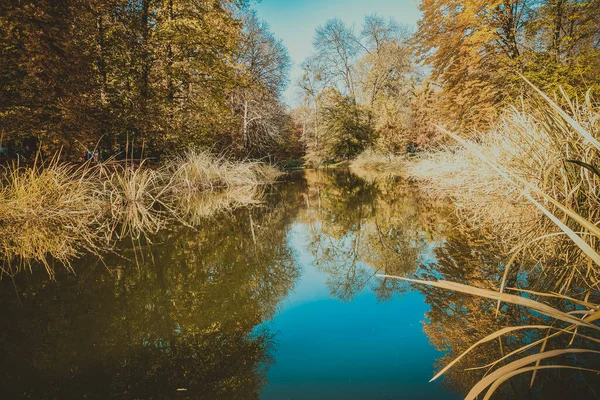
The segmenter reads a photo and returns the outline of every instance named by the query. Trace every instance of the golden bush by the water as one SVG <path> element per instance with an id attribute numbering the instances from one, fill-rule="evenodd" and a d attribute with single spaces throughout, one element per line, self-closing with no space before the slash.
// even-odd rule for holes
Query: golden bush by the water
<path id="1" fill-rule="evenodd" d="M 195 193 L 239 186 L 251 186 L 273 181 L 281 173 L 275 168 L 258 161 L 248 161 L 234 162 L 222 156 L 215 156 L 208 152 L 198 152 L 191 149 L 183 156 L 172 161 L 168 167 L 169 171 L 172 176 L 171 183 L 173 192 L 184 197 Z"/>
<path id="2" fill-rule="evenodd" d="M 356 157 L 350 164 L 351 169 L 367 171 L 374 171 L 380 173 L 387 173 L 391 175 L 396 175 L 400 173 L 404 170 L 406 163 L 406 157 L 389 153 L 387 154 L 378 153 L 370 149 L 368 149 Z"/>

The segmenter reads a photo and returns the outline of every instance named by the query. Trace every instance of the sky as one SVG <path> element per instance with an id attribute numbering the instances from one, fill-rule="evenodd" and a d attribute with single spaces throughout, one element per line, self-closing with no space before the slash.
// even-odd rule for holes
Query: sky
<path id="1" fill-rule="evenodd" d="M 375 13 L 384 17 L 391 17 L 401 24 L 405 24 L 416 28 L 416 24 L 420 17 L 417 0 L 262 0 L 253 7 L 257 10 L 258 16 L 267 22 L 276 36 L 282 39 L 288 50 L 293 63 L 290 84 L 284 95 L 284 99 L 288 105 L 295 106 L 295 83 L 301 75 L 300 64 L 311 54 L 314 34 L 317 27 L 324 24 L 327 20 L 337 17 L 349 25 L 353 25 L 359 30 L 365 16 Z"/>

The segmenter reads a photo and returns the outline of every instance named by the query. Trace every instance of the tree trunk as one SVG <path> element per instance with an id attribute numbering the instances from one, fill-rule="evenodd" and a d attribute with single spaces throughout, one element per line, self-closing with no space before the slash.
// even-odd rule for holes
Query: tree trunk
<path id="1" fill-rule="evenodd" d="M 562 28 L 563 10 L 563 6 L 564 0 L 557 0 L 555 7 L 555 15 L 553 35 L 553 48 L 555 55 L 555 60 L 557 64 L 560 63 L 560 50 L 561 46 L 560 41 L 560 36 Z"/>
<path id="2" fill-rule="evenodd" d="M 142 76 L 141 89 L 140 89 L 144 111 L 146 110 L 146 104 L 149 97 L 149 77 L 151 65 L 149 46 L 149 26 L 148 21 L 150 0 L 143 0 L 142 5 L 142 14 L 141 16 L 143 45 L 142 70 Z"/>
<path id="3" fill-rule="evenodd" d="M 98 67 L 100 75 L 101 80 L 100 95 L 100 99 L 102 106 L 106 105 L 107 101 L 107 77 L 105 55 L 104 30 L 104 25 L 103 20 L 102 9 L 100 9 L 99 13 L 97 20 L 98 42 Z"/>
<path id="4" fill-rule="evenodd" d="M 167 58 L 166 62 L 167 66 L 167 87 L 168 91 L 166 96 L 171 104 L 174 99 L 175 95 L 175 90 L 172 76 L 173 72 L 172 70 L 173 62 L 173 51 L 171 43 L 173 38 L 169 37 L 167 41 Z M 173 0 L 168 0 L 167 5 L 167 20 L 170 24 L 173 19 Z"/>
<path id="5" fill-rule="evenodd" d="M 247 154 L 249 145 L 248 128 L 248 102 L 246 98 L 244 98 L 244 102 L 243 121 L 243 144 L 244 150 Z"/>

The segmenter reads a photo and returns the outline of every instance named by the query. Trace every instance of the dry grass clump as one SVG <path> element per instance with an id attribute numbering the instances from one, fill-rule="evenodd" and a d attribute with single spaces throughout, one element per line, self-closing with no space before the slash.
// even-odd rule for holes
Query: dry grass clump
<path id="1" fill-rule="evenodd" d="M 109 238 L 114 234 L 119 238 L 128 237 L 139 239 L 141 235 L 156 233 L 169 222 L 169 201 L 166 197 L 169 185 L 163 169 L 144 168 L 143 163 L 137 166 L 131 165 L 115 165 L 108 168 L 104 166 L 100 167 L 103 186 L 101 191 L 102 197 L 106 202 L 105 207 L 109 217 L 111 227 L 107 233 Z"/>
<path id="2" fill-rule="evenodd" d="M 255 186 L 274 181 L 281 174 L 276 168 L 258 161 L 248 161 L 234 162 L 222 156 L 216 156 L 206 151 L 200 152 L 190 150 L 182 156 L 171 162 L 168 168 L 172 176 L 171 182 L 173 194 L 186 196 L 197 193 L 216 190 L 238 186 Z"/>
<path id="3" fill-rule="evenodd" d="M 0 188 L 0 252 L 3 272 L 12 273 L 36 261 L 44 265 L 51 276 L 53 272 L 48 261 L 49 256 L 67 266 L 72 259 L 80 254 L 81 249 L 92 251 L 97 250 L 99 216 L 103 213 L 104 205 L 97 191 L 97 177 L 88 169 L 88 165 L 77 167 L 61 163 L 55 158 L 46 164 L 39 163 L 27 169 L 14 165 L 5 169 L 4 183 Z"/>
<path id="4" fill-rule="evenodd" d="M 39 163 L 31 168 L 20 168 L 17 164 L 7 167 L 0 182 L 0 261 L 3 273 L 13 273 L 33 263 L 42 263 L 50 275 L 53 276 L 52 259 L 69 268 L 70 262 L 84 251 L 96 253 L 109 249 L 115 241 L 127 237 L 138 239 L 144 235 L 152 234 L 174 221 L 196 224 L 202 219 L 242 206 L 257 204 L 260 200 L 260 185 L 273 182 L 280 174 L 275 168 L 260 162 L 234 162 L 202 152 L 190 152 L 165 167 L 150 168 L 140 164 L 110 162 L 105 164 L 93 165 L 86 163 L 78 167 L 60 163 L 57 156 L 47 163 Z"/>
<path id="5" fill-rule="evenodd" d="M 571 211 L 596 224 L 600 219 L 599 199 L 600 179 L 595 164 L 599 152 L 595 137 L 600 127 L 600 114 L 589 98 L 583 103 L 573 102 L 565 96 L 563 102 L 569 113 L 565 112 L 554 103 L 532 98 L 523 109 L 513 108 L 507 111 L 494 130 L 486 134 L 480 134 L 469 140 L 457 137 L 460 146 L 443 151 L 423 155 L 408 167 L 409 174 L 421 180 L 428 192 L 451 197 L 471 224 L 486 228 L 510 247 L 522 248 L 533 258 L 552 266 L 575 265 L 587 271 L 587 257 L 579 252 L 571 253 L 572 240 L 559 231 L 552 220 L 542 217 L 547 213 L 528 198 L 530 193 L 551 212 L 557 214 L 572 229 L 579 230 L 577 219 L 567 218 Z M 564 279 L 570 282 L 573 270 L 560 268 Z M 584 234 L 594 247 L 597 241 Z"/>
<path id="6" fill-rule="evenodd" d="M 385 174 L 394 175 L 400 174 L 405 170 L 406 164 L 406 157 L 389 153 L 387 154 L 378 153 L 370 149 L 368 149 L 357 156 L 350 164 L 350 168 L 360 170 L 373 171 Z"/>
<path id="7" fill-rule="evenodd" d="M 258 203 L 261 199 L 257 188 L 262 185 L 274 182 L 282 173 L 276 168 L 265 163 L 254 161 L 235 162 L 206 152 L 198 152 L 190 150 L 183 156 L 172 161 L 167 167 L 170 177 L 169 190 L 174 201 L 175 207 L 189 223 L 195 224 L 201 219 L 229 209 Z"/>
<path id="8" fill-rule="evenodd" d="M 437 378 L 453 367 L 468 353 L 489 342 L 514 340 L 517 331 L 527 332 L 527 340 L 513 349 L 501 347 L 502 357 L 485 366 L 486 374 L 467 394 L 466 399 L 491 398 L 494 392 L 509 379 L 524 374 L 531 375 L 530 388 L 535 383 L 537 373 L 550 369 L 570 369 L 597 379 L 599 372 L 580 364 L 577 357 L 587 354 L 598 358 L 600 307 L 598 292 L 600 265 L 599 191 L 600 172 L 594 163 L 600 151 L 598 138 L 600 114 L 588 97 L 583 105 L 564 98 L 567 112 L 535 87 L 543 101 L 533 100 L 529 111 L 513 109 L 507 114 L 494 132 L 477 140 L 468 140 L 440 128 L 462 146 L 454 152 L 430 155 L 411 168 L 414 174 L 427 180 L 431 191 L 438 187 L 468 207 L 471 196 L 483 203 L 485 217 L 497 223 L 498 215 L 510 212 L 506 205 L 511 201 L 527 203 L 532 214 L 543 216 L 533 222 L 533 229 L 515 227 L 515 232 L 501 231 L 511 235 L 518 244 L 507 263 L 498 290 L 490 290 L 454 282 L 406 280 L 447 290 L 452 290 L 497 301 L 496 315 L 500 316 L 508 310 L 502 305 L 509 304 L 535 311 L 538 323 L 531 324 L 520 318 L 521 325 L 503 327 L 478 341 L 439 372 L 432 380 Z M 552 240 L 552 246 L 542 246 L 529 254 L 545 275 L 557 284 L 544 286 L 538 291 L 506 287 L 508 272 L 519 267 L 513 263 L 524 251 Z M 501 211 L 490 211 L 494 206 Z"/>

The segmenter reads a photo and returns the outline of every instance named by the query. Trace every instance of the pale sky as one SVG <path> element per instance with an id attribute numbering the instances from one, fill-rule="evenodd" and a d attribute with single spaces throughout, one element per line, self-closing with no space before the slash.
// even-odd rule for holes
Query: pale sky
<path id="1" fill-rule="evenodd" d="M 314 34 L 316 28 L 332 18 L 338 18 L 350 25 L 355 25 L 358 31 L 365 16 L 376 13 L 384 17 L 391 17 L 401 24 L 415 27 L 420 17 L 417 0 L 263 0 L 254 7 L 257 11 L 258 16 L 267 22 L 276 36 L 282 39 L 288 50 L 293 62 L 291 81 L 284 98 L 289 105 L 295 105 L 294 96 L 294 84 L 301 73 L 300 65 L 311 53 Z"/>

